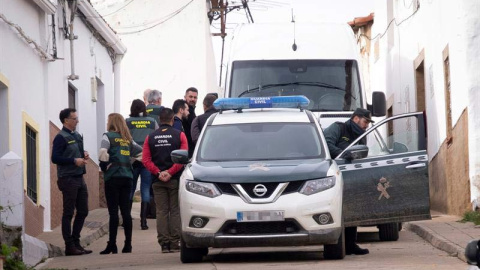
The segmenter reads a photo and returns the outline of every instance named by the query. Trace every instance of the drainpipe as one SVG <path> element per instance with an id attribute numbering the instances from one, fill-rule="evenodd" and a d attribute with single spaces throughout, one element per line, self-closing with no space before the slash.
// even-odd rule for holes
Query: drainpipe
<path id="1" fill-rule="evenodd" d="M 124 55 L 122 54 L 117 54 L 116 56 L 115 63 L 113 67 L 114 75 L 114 112 L 119 113 L 120 113 L 120 109 L 121 83 L 121 61 Z"/>
<path id="2" fill-rule="evenodd" d="M 69 27 L 70 29 L 69 33 L 70 47 L 70 53 L 71 69 L 71 73 L 68 77 L 69 80 L 74 80 L 79 79 L 79 76 L 75 74 L 74 61 L 74 40 L 78 38 L 78 37 L 74 35 L 73 29 L 74 25 L 74 18 L 76 11 L 77 3 L 78 2 L 74 1 L 70 12 L 71 12 L 70 16 L 71 16 Z"/>

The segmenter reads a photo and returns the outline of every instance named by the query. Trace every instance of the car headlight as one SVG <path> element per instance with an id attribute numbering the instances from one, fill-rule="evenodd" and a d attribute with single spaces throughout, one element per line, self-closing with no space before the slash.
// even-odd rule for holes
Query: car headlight
<path id="1" fill-rule="evenodd" d="M 336 177 L 335 176 L 331 176 L 329 177 L 306 181 L 305 183 L 299 192 L 302 194 L 307 195 L 311 195 L 331 188 L 335 185 L 336 181 Z"/>
<path id="2" fill-rule="evenodd" d="M 221 195 L 221 193 L 214 184 L 210 183 L 206 183 L 194 181 L 191 181 L 187 180 L 186 183 L 186 190 L 196 194 L 213 198 Z"/>

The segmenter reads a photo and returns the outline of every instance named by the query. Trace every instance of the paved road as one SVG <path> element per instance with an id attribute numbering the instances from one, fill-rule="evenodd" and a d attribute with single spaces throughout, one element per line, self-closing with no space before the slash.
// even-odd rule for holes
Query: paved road
<path id="1" fill-rule="evenodd" d="M 245 248 L 211 249 L 206 261 L 200 264 L 180 264 L 178 253 L 166 254 L 161 254 L 160 249 L 156 241 L 155 227 L 152 220 L 148 220 L 150 229 L 145 231 L 139 229 L 139 219 L 134 219 L 134 241 L 132 254 L 121 254 L 101 255 L 97 254 L 106 246 L 107 239 L 106 235 L 89 246 L 95 252 L 89 255 L 72 257 L 59 257 L 48 260 L 46 264 L 42 265 L 42 269 L 184 269 L 250 269 L 254 268 L 278 270 L 287 269 L 309 269 L 315 268 L 322 269 L 418 269 L 465 269 L 469 268 L 465 263 L 454 257 L 450 257 L 447 253 L 436 249 L 412 232 L 406 231 L 400 231 L 400 240 L 396 242 L 378 242 L 378 235 L 370 228 L 360 228 L 363 232 L 359 233 L 359 239 L 361 246 L 370 249 L 370 254 L 363 256 L 348 256 L 342 261 L 327 261 L 323 259 L 321 246 L 279 248 Z M 119 229 L 119 248 L 120 250 L 123 244 L 123 230 Z"/>

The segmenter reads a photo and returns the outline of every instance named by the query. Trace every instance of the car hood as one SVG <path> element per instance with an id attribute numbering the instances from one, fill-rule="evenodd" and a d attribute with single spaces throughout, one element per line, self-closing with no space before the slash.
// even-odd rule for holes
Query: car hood
<path id="1" fill-rule="evenodd" d="M 230 183 L 248 183 L 271 182 L 282 182 L 315 179 L 325 177 L 333 161 L 329 160 L 310 159 L 312 160 L 287 160 L 265 161 L 240 161 L 218 162 L 194 162 L 188 165 L 196 181 Z"/>

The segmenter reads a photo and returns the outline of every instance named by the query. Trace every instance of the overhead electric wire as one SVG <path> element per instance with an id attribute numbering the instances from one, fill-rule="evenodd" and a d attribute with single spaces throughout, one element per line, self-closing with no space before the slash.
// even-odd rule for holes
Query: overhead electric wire
<path id="1" fill-rule="evenodd" d="M 366 34 L 362 34 L 359 36 L 363 36 L 369 40 L 374 40 L 378 37 L 381 39 L 387 32 L 393 22 L 395 22 L 395 24 L 397 27 L 401 25 L 401 24 L 409 19 L 417 13 L 419 9 L 417 9 L 410 15 L 398 23 L 396 22 L 396 18 L 393 18 L 389 23 L 387 27 L 383 33 L 381 34 L 377 34 L 375 37 L 371 38 L 365 35 Z"/>
<path id="2" fill-rule="evenodd" d="M 114 14 L 122 10 L 129 5 L 134 2 L 134 0 L 130 0 L 129 2 L 120 8 L 110 13 L 104 15 L 96 16 L 86 16 L 84 17 L 91 18 L 102 18 L 113 15 Z"/>
<path id="3" fill-rule="evenodd" d="M 122 35 L 126 35 L 140 33 L 153 28 L 166 22 L 174 17 L 180 13 L 194 1 L 192 0 L 180 8 L 176 11 L 170 14 L 172 15 L 170 16 L 164 20 L 161 21 L 151 26 L 147 27 L 146 28 L 134 31 L 119 33 L 117 34 Z"/>

